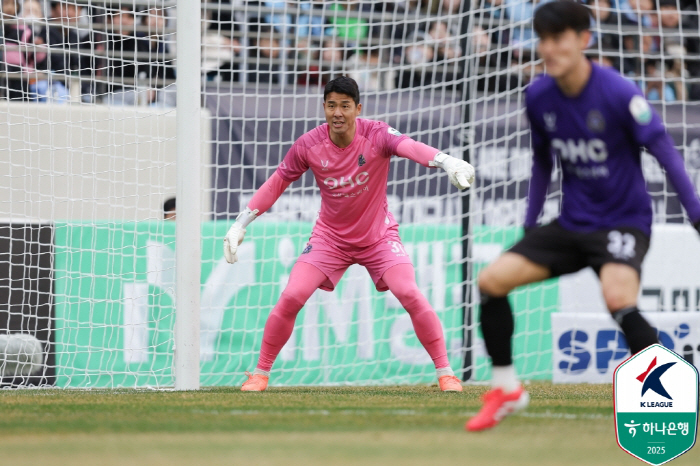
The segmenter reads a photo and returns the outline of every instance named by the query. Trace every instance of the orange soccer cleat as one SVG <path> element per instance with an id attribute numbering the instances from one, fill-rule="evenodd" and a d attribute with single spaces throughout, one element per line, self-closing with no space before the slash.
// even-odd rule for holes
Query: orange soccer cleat
<path id="1" fill-rule="evenodd" d="M 440 390 L 444 392 L 462 392 L 463 388 L 460 380 L 456 376 L 452 375 L 445 375 L 438 378 Z"/>
<path id="2" fill-rule="evenodd" d="M 254 391 L 261 392 L 267 389 L 269 377 L 259 374 L 252 374 L 246 371 L 245 374 L 248 378 L 247 382 L 244 382 L 241 388 L 241 391 Z"/>
<path id="3" fill-rule="evenodd" d="M 529 394 L 521 387 L 510 393 L 505 394 L 501 388 L 491 390 L 483 395 L 484 404 L 479 413 L 467 422 L 465 426 L 466 430 L 471 431 L 479 431 L 488 429 L 494 427 L 506 416 L 524 408 L 529 404 Z"/>

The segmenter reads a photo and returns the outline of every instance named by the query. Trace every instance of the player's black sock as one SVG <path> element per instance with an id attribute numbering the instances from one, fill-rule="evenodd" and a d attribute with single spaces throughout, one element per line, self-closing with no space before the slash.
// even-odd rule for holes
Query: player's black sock
<path id="1" fill-rule="evenodd" d="M 612 313 L 613 318 L 617 321 L 624 333 L 632 354 L 634 354 L 649 346 L 658 342 L 657 332 L 650 325 L 646 319 L 642 316 L 637 307 L 628 307 Z"/>
<path id="2" fill-rule="evenodd" d="M 480 318 L 481 328 L 487 352 L 491 358 L 493 366 L 507 366 L 512 364 L 511 343 L 514 327 L 513 313 L 507 297 L 492 297 L 482 293 L 481 296 L 481 309 Z"/>

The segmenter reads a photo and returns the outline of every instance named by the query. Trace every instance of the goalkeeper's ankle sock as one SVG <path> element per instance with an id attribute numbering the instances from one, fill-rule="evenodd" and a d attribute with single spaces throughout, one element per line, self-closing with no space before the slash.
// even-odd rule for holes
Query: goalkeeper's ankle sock
<path id="1" fill-rule="evenodd" d="M 507 366 L 512 365 L 511 341 L 514 330 L 514 322 L 512 310 L 509 302 L 507 296 L 501 297 L 493 297 L 483 293 L 481 295 L 481 307 L 480 320 L 483 337 L 487 352 L 491 358 L 493 366 Z"/>
<path id="2" fill-rule="evenodd" d="M 647 347 L 658 342 L 657 332 L 651 326 L 648 322 L 641 314 L 636 306 L 622 309 L 612 313 L 613 318 L 617 321 L 625 335 L 628 345 L 632 354 L 635 354 Z"/>
<path id="3" fill-rule="evenodd" d="M 446 366 L 448 367 L 438 368 L 436 370 L 436 374 L 438 379 L 443 376 L 454 376 L 454 373 L 450 366 Z"/>
<path id="4" fill-rule="evenodd" d="M 270 376 L 270 371 L 266 371 L 258 368 L 256 367 L 253 372 L 253 375 L 261 375 L 269 378 Z"/>
<path id="5" fill-rule="evenodd" d="M 492 386 L 495 388 L 501 388 L 504 393 L 512 393 L 520 387 L 520 383 L 517 378 L 514 366 L 513 364 L 506 366 L 493 366 L 492 371 Z"/>

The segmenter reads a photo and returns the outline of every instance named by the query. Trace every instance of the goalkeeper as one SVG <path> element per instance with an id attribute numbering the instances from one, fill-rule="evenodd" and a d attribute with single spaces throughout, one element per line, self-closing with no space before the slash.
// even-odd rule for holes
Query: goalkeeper
<path id="1" fill-rule="evenodd" d="M 257 366 L 242 387 L 242 391 L 264 391 L 267 387 L 271 369 L 279 353 L 291 335 L 297 314 L 317 288 L 332 292 L 349 265 L 358 263 L 367 269 L 378 291 L 391 291 L 409 314 L 417 337 L 435 363 L 440 389 L 444 391 L 462 391 L 461 383 L 450 368 L 442 328 L 436 313 L 417 287 L 412 263 L 401 242 L 397 223 L 389 211 L 386 192 L 391 155 L 396 155 L 413 160 L 427 167 L 439 167 L 446 171 L 452 184 L 461 189 L 467 189 L 474 180 L 474 170 L 471 165 L 403 135 L 383 122 L 359 118 L 362 106 L 357 83 L 349 77 L 339 77 L 325 85 L 323 106 L 327 123 L 304 134 L 295 142 L 275 172 L 256 192 L 245 210 L 240 213 L 224 240 L 224 254 L 229 263 L 237 262 L 237 249 L 243 240 L 247 225 L 270 208 L 290 184 L 311 169 L 321 192 L 321 209 L 311 236 L 293 268 L 288 283 L 266 322 Z"/>
<path id="2" fill-rule="evenodd" d="M 571 0 L 556 0 L 537 7 L 532 24 L 539 38 L 538 51 L 548 73 L 533 82 L 526 91 L 526 112 L 530 123 L 533 160 L 524 238 L 480 273 L 479 280 L 481 303 L 480 323 L 486 349 L 493 363 L 492 388 L 484 397 L 484 407 L 466 425 L 467 430 L 477 431 L 494 427 L 504 416 L 528 405 L 528 395 L 517 380 L 510 348 L 515 323 L 507 294 L 516 287 L 592 267 L 599 277 L 604 300 L 615 321 L 620 325 L 633 355 L 657 341 L 657 333 L 636 308 L 642 262 L 649 246 L 653 210 L 642 172 L 641 148 L 645 146 L 665 170 L 693 224 L 700 230 L 700 201 L 685 170 L 682 156 L 677 152 L 658 115 L 649 105 L 638 88 L 610 68 L 601 67 L 588 60 L 583 52 L 590 40 L 590 13 L 586 6 Z M 543 206 L 555 158 L 561 163 L 563 199 L 559 218 L 543 227 L 536 223 Z"/>

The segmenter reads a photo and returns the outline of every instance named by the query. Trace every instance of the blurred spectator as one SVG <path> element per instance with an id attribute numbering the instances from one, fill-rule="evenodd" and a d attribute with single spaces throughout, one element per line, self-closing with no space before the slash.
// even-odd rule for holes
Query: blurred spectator
<path id="1" fill-rule="evenodd" d="M 364 92 L 391 90 L 395 89 L 396 72 L 391 68 L 389 68 L 389 61 L 388 57 L 390 53 L 390 49 L 383 49 L 375 48 L 366 53 L 363 52 L 355 54 L 346 61 L 346 74 L 357 81 L 359 89 Z"/>
<path id="2" fill-rule="evenodd" d="M 142 25 L 147 26 L 149 31 L 139 34 L 138 51 L 149 56 L 146 58 L 140 58 L 139 62 L 146 62 L 144 66 L 139 67 L 139 79 L 148 79 L 148 87 L 145 104 L 175 105 L 174 99 L 165 98 L 174 93 L 174 87 L 172 83 L 166 85 L 173 91 L 168 93 L 162 90 L 165 85 L 161 80 L 175 80 L 175 69 L 174 58 L 170 56 L 170 45 L 165 39 L 166 18 L 164 8 L 150 8 L 142 17 Z"/>
<path id="3" fill-rule="evenodd" d="M 447 23 L 443 21 L 436 21 L 431 24 L 428 33 L 430 37 L 435 45 L 437 61 L 448 60 L 462 56 L 462 51 L 457 38 L 449 32 Z"/>
<path id="4" fill-rule="evenodd" d="M 135 55 L 138 49 L 137 40 L 134 33 L 135 20 L 133 11 L 130 6 L 122 6 L 118 9 L 112 10 L 109 16 L 106 45 L 106 68 L 109 81 L 107 88 L 107 102 L 113 105 L 133 105 L 137 103 L 136 83 L 137 73 L 137 59 Z"/>
<path id="5" fill-rule="evenodd" d="M 329 14 L 329 22 L 334 25 L 335 35 L 347 41 L 357 43 L 359 40 L 367 38 L 369 34 L 369 26 L 368 21 L 355 15 L 350 15 L 345 12 L 358 12 L 362 10 L 361 0 L 349 0 L 342 2 L 332 2 L 326 9 L 335 13 Z"/>
<path id="6" fill-rule="evenodd" d="M 534 13 L 535 3 L 533 0 L 505 0 L 507 16 L 513 23 L 510 35 L 511 43 L 514 47 L 531 49 L 534 48 L 534 34 L 531 26 Z"/>
<path id="7" fill-rule="evenodd" d="M 218 27 L 218 23 L 202 21 L 202 68 L 208 80 L 229 82 L 236 81 L 240 81 L 240 63 L 236 60 L 240 57 L 242 50 L 241 43 L 237 37 L 229 37 L 221 33 Z M 231 31 L 234 33 L 238 32 L 238 24 L 231 24 Z M 210 13 L 206 15 L 209 17 Z"/>
<path id="8" fill-rule="evenodd" d="M 21 18 L 22 24 L 32 30 L 33 44 L 39 47 L 33 47 L 35 61 L 34 66 L 36 70 L 45 72 L 36 74 L 29 82 L 29 88 L 32 100 L 43 102 L 50 101 L 59 103 L 68 101 L 70 97 L 67 89 L 63 82 L 51 74 L 57 64 L 60 71 L 63 71 L 63 58 L 60 52 L 47 53 L 47 23 L 41 3 L 36 0 L 25 0 L 22 6 Z"/>
<path id="9" fill-rule="evenodd" d="M 619 5 L 620 10 L 621 22 L 624 25 L 640 25 L 647 28 L 653 25 L 651 12 L 655 9 L 652 0 L 620 0 Z"/>
<path id="10" fill-rule="evenodd" d="M 37 61 L 41 62 L 46 59 L 46 53 L 36 51 L 32 28 L 25 22 L 18 21 L 18 3 L 14 0 L 2 0 L 3 43 L 4 47 L 4 70 L 15 75 L 7 77 L 7 98 L 11 100 L 26 100 L 30 98 L 28 77 L 34 72 Z"/>
<path id="11" fill-rule="evenodd" d="M 647 99 L 652 101 L 659 100 L 666 102 L 672 102 L 684 99 L 685 93 L 680 82 L 670 82 L 665 79 L 674 76 L 665 73 L 660 67 L 660 61 L 655 59 L 647 59 L 644 64 L 644 79 L 641 86 Z M 675 84 L 681 85 L 677 88 Z"/>
<path id="12" fill-rule="evenodd" d="M 82 78 L 74 85 L 79 86 L 79 92 L 85 100 L 90 101 L 93 93 L 94 81 L 90 79 L 97 67 L 97 61 L 94 53 L 96 38 L 94 32 L 79 29 L 79 19 L 84 16 L 84 10 L 75 3 L 71 3 L 66 0 L 56 0 L 51 2 L 50 9 L 50 20 L 45 37 L 46 43 L 52 50 L 49 56 L 49 67 L 53 72 L 66 75 L 79 74 Z"/>
<path id="13" fill-rule="evenodd" d="M 592 11 L 596 28 L 599 26 L 602 28 L 617 28 L 619 23 L 619 18 L 617 12 L 613 11 L 610 0 L 591 0 Z M 593 39 L 591 46 L 599 46 L 603 49 L 619 49 L 620 45 L 620 38 L 619 34 L 611 32 L 594 32 Z"/>
<path id="14" fill-rule="evenodd" d="M 308 11 L 308 14 L 300 14 L 296 26 L 296 32 L 297 40 L 316 38 L 320 38 L 325 34 L 330 34 L 331 32 L 327 26 L 328 22 L 326 17 L 319 14 L 324 10 L 324 0 L 306 0 L 299 3 L 299 8 L 304 11 Z"/>
<path id="15" fill-rule="evenodd" d="M 164 220 L 175 221 L 176 219 L 176 198 L 172 197 L 167 199 L 164 203 L 163 211 L 164 213 Z"/>
<path id="16" fill-rule="evenodd" d="M 659 23 L 662 28 L 676 30 L 679 34 L 666 33 L 659 37 L 660 47 L 674 61 L 672 69 L 676 69 L 678 74 L 683 74 L 686 68 L 690 75 L 696 78 L 700 77 L 700 59 L 685 59 L 687 55 L 699 56 L 700 52 L 700 39 L 697 35 L 700 30 L 698 26 L 698 13 L 697 4 L 693 10 L 688 10 L 681 20 L 681 13 L 678 9 L 676 0 L 659 0 Z M 694 100 L 700 100 L 700 84 L 694 83 L 689 86 L 688 98 Z"/>
<path id="17" fill-rule="evenodd" d="M 334 77 L 335 71 L 343 68 L 346 50 L 344 45 L 339 39 L 332 37 L 327 37 L 322 41 L 319 49 L 313 49 L 308 57 L 310 64 L 307 69 L 301 71 L 297 82 L 301 85 L 324 85 Z"/>
<path id="18" fill-rule="evenodd" d="M 262 84 L 281 84 L 286 76 L 285 69 L 280 63 L 283 59 L 284 52 L 279 40 L 274 34 L 274 30 L 269 26 L 265 25 L 257 29 L 259 30 L 255 33 L 250 34 L 254 37 L 251 47 L 249 47 L 249 62 L 247 74 L 248 78 L 248 82 Z"/>

